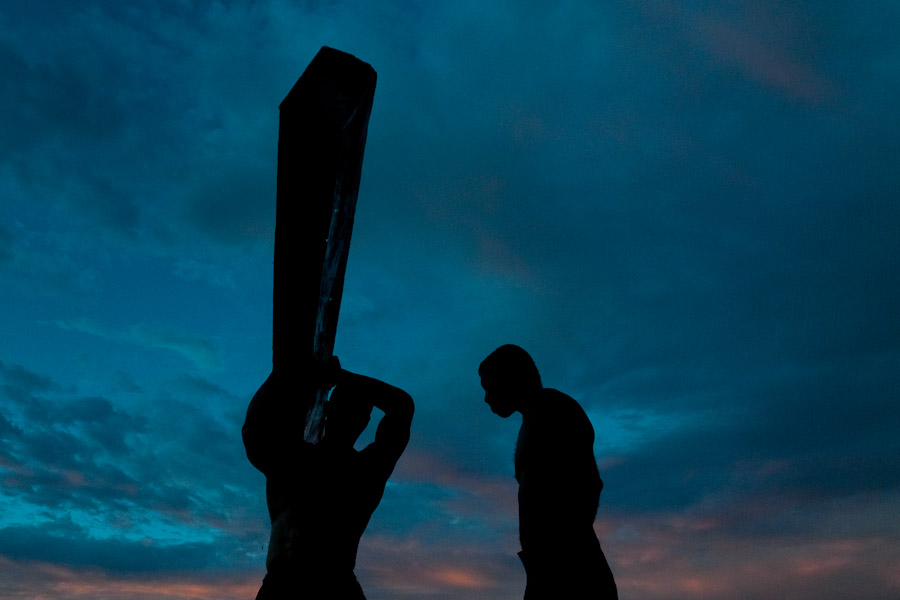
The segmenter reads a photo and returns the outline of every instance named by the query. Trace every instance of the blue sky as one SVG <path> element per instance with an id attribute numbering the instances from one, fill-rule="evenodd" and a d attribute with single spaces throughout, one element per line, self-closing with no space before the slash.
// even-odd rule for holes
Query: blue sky
<path id="1" fill-rule="evenodd" d="M 357 573 L 369 598 L 521 598 L 512 452 L 518 422 L 495 418 L 483 405 L 476 370 L 481 359 L 500 343 L 518 343 L 533 353 L 546 383 L 580 400 L 597 429 L 595 451 L 605 484 L 596 526 L 624 598 L 895 598 L 900 591 L 900 440 L 900 154 L 898 4 L 891 2 L 720 1 L 406 2 L 21 2 L 13 0 L 0 13 L 0 256 L 0 595 L 5 598 L 126 599 L 251 598 L 263 574 L 268 525 L 262 476 L 247 463 L 238 433 L 248 401 L 271 367 L 271 294 L 278 105 L 322 44 L 345 50 L 372 64 L 378 74 L 336 347 L 345 367 L 403 386 L 418 402 L 413 437 L 361 544 Z"/>

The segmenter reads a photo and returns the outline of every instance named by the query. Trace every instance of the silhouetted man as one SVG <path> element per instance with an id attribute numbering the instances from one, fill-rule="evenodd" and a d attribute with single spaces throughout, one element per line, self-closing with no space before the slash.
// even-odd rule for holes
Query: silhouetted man
<path id="1" fill-rule="evenodd" d="M 365 596 L 354 574 L 358 544 L 373 512 L 380 502 L 387 481 L 408 442 L 414 407 L 412 398 L 404 391 L 380 381 L 343 370 L 335 358 L 325 371 L 324 386 L 336 385 L 324 409 L 325 426 L 322 440 L 314 445 L 303 441 L 304 415 L 297 414 L 297 404 L 285 396 L 273 374 L 251 400 L 242 434 L 247 454 L 252 464 L 266 475 L 266 496 L 272 527 L 266 563 L 267 573 L 256 600 L 309 599 L 364 600 Z M 384 412 L 372 443 L 359 452 L 353 448 L 355 443 L 368 424 L 373 406 Z"/>
<path id="2" fill-rule="evenodd" d="M 518 482 L 520 555 L 527 577 L 525 600 L 584 598 L 612 600 L 618 598 L 614 579 L 593 528 L 602 485 L 593 454 L 594 430 L 580 405 L 572 398 L 556 390 L 543 388 L 538 370 L 529 354 L 519 346 L 505 345 L 492 352 L 481 364 L 478 370 L 485 393 L 485 401 L 494 413 L 505 419 L 517 411 L 523 415 L 515 453 L 515 475 Z"/>

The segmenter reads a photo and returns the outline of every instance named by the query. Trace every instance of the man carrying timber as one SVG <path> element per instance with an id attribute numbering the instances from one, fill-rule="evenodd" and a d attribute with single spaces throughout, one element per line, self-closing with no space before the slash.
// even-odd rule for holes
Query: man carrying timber
<path id="1" fill-rule="evenodd" d="M 322 386 L 335 388 L 324 408 L 324 433 L 318 444 L 310 444 L 303 440 L 304 416 L 296 414 L 299 403 L 287 397 L 283 385 L 273 373 L 251 400 L 242 433 L 249 461 L 265 474 L 267 502 L 272 526 L 266 563 L 267 573 L 256 600 L 275 600 L 305 598 L 345 600 L 364 600 L 365 596 L 354 574 L 359 541 L 384 492 L 386 483 L 409 440 L 414 406 L 412 398 L 402 390 L 379 380 L 347 372 L 334 357 L 323 371 Z M 373 406 L 384 412 L 372 443 L 358 452 L 353 446 L 368 424 Z"/>

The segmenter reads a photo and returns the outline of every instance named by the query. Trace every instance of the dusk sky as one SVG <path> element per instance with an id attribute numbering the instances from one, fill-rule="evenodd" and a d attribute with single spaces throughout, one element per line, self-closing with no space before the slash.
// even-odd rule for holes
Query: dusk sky
<path id="1" fill-rule="evenodd" d="M 895 1 L 567 0 L 544 1 L 266 0 L 251 2 L 4 0 L 0 19 L 0 599 L 252 600 L 263 576 L 268 530 L 263 476 L 247 462 L 239 433 L 248 402 L 270 371 L 278 105 L 323 44 L 369 62 L 378 73 L 335 351 L 345 367 L 401 386 L 417 401 L 412 438 L 361 543 L 356 573 L 369 599 L 510 600 L 523 596 L 525 577 L 518 558 L 514 445 L 520 418 L 499 419 L 484 404 L 476 366 L 496 346 L 514 342 L 532 352 L 546 384 L 580 401 L 597 431 L 594 450 L 605 485 L 595 526 L 624 600 L 710 599 L 895 600 L 900 594 L 900 3 Z"/>

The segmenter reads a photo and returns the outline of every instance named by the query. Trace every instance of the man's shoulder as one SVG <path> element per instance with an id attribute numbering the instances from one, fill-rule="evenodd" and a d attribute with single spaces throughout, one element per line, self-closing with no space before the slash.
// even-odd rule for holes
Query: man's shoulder
<path id="1" fill-rule="evenodd" d="M 551 399 L 565 399 L 572 402 L 576 401 L 570 396 L 557 389 L 545 387 L 541 389 L 541 393 L 544 398 Z"/>
<path id="2" fill-rule="evenodd" d="M 555 423 L 561 426 L 571 427 L 575 424 L 586 425 L 593 431 L 589 418 L 580 403 L 570 396 L 558 390 L 550 388 L 543 388 L 542 393 L 539 412 L 539 420 L 548 423 Z"/>
<path id="3" fill-rule="evenodd" d="M 551 388 L 543 388 L 541 391 L 541 400 L 540 405 L 542 409 L 559 413 L 584 413 L 580 403 L 570 396 L 558 390 Z"/>

